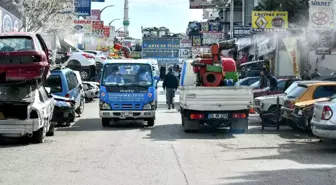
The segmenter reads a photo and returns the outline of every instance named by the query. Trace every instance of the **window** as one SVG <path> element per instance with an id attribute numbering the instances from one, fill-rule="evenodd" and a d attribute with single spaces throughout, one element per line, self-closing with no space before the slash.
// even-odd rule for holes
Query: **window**
<path id="1" fill-rule="evenodd" d="M 260 78 L 250 78 L 248 81 L 248 85 L 250 85 L 260 80 L 258 79 Z"/>
<path id="2" fill-rule="evenodd" d="M 336 86 L 321 86 L 317 87 L 313 95 L 313 98 L 316 99 L 320 98 L 329 97 L 333 96 L 336 92 Z"/>
<path id="3" fill-rule="evenodd" d="M 67 72 L 69 73 L 66 73 L 65 77 L 66 75 L 66 79 L 68 86 L 69 91 L 74 89 L 75 87 L 73 81 L 71 79 L 71 72 Z"/>
<path id="4" fill-rule="evenodd" d="M 52 75 L 50 76 L 49 76 L 46 82 L 46 87 L 50 87 L 50 92 L 53 93 L 61 92 L 63 91 L 62 87 L 62 83 L 61 76 L 59 75 Z"/>
<path id="5" fill-rule="evenodd" d="M 287 81 L 285 80 L 280 81 L 278 82 L 277 87 L 281 90 L 285 90 L 285 86 Z"/>
<path id="6" fill-rule="evenodd" d="M 286 96 L 289 98 L 298 98 L 302 96 L 307 89 L 307 87 L 303 86 L 298 86 Z"/>
<path id="7" fill-rule="evenodd" d="M 72 83 L 72 84 L 74 87 L 72 88 L 77 88 L 77 87 L 79 83 L 77 77 L 75 73 L 71 72 L 70 75 Z"/>
<path id="8" fill-rule="evenodd" d="M 287 94 L 288 94 L 295 89 L 298 85 L 299 84 L 295 82 L 293 83 L 286 89 L 284 93 Z"/>
<path id="9" fill-rule="evenodd" d="M 7 36 L 5 37 L 0 37 L 0 51 L 4 52 L 19 51 L 35 50 L 34 49 L 33 39 L 31 37 L 23 36 Z"/>

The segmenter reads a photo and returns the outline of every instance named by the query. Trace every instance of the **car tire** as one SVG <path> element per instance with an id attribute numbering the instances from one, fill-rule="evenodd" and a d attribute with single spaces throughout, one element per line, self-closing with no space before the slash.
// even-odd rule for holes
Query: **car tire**
<path id="1" fill-rule="evenodd" d="M 70 60 L 67 65 L 66 67 L 76 71 L 82 71 L 81 63 L 77 60 Z"/>
<path id="2" fill-rule="evenodd" d="M 46 131 L 46 127 L 44 123 L 44 126 L 38 130 L 33 133 L 33 137 L 32 138 L 34 143 L 44 143 L 45 139 Z"/>
<path id="3" fill-rule="evenodd" d="M 155 118 L 148 118 L 150 119 L 146 119 L 147 123 L 147 126 L 151 127 L 155 125 Z"/>
<path id="4" fill-rule="evenodd" d="M 110 126 L 110 122 L 111 120 L 107 118 L 102 118 L 102 125 L 103 127 L 107 127 Z"/>
<path id="5" fill-rule="evenodd" d="M 91 77 L 91 72 L 88 68 L 87 70 L 81 70 L 80 73 L 81 79 L 84 81 L 90 81 Z"/>
<path id="6" fill-rule="evenodd" d="M 85 102 L 84 98 L 82 98 L 80 104 L 80 106 L 76 109 L 76 113 L 80 115 L 81 114 L 84 112 Z"/>
<path id="7" fill-rule="evenodd" d="M 50 126 L 48 132 L 47 131 L 46 136 L 54 136 L 55 132 L 55 125 L 51 123 L 50 122 Z"/>

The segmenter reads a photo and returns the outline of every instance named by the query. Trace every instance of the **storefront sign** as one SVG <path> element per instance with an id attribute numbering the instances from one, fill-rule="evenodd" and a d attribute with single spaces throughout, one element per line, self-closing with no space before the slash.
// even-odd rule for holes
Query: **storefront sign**
<path id="1" fill-rule="evenodd" d="M 309 3 L 309 28 L 315 30 L 330 30 L 333 26 L 333 9 L 334 5 L 333 0 L 310 0 Z"/>
<path id="2" fill-rule="evenodd" d="M 249 26 L 234 26 L 233 29 L 234 33 L 232 34 L 234 34 L 234 38 L 241 38 L 251 35 L 251 27 Z"/>
<path id="3" fill-rule="evenodd" d="M 22 26 L 22 21 L 16 17 L 6 10 L 0 7 L 0 33 L 3 32 L 18 32 Z"/>
<path id="4" fill-rule="evenodd" d="M 180 42 L 180 48 L 191 48 L 192 46 L 192 41 L 190 40 L 182 39 Z"/>
<path id="5" fill-rule="evenodd" d="M 101 13 L 99 9 L 92 9 L 91 12 L 91 20 L 96 21 L 100 21 L 101 17 Z"/>
<path id="6" fill-rule="evenodd" d="M 180 48 L 180 39 L 176 38 L 170 38 L 172 39 L 167 38 L 163 38 L 149 39 L 144 38 L 143 41 L 143 48 L 167 48 L 176 49 Z"/>
<path id="7" fill-rule="evenodd" d="M 252 25 L 253 31 L 283 31 L 288 28 L 288 12 L 286 11 L 252 11 Z"/>
<path id="8" fill-rule="evenodd" d="M 191 49 L 180 49 L 179 52 L 179 57 L 182 58 L 190 58 L 192 56 L 191 53 Z"/>
<path id="9" fill-rule="evenodd" d="M 74 26 L 75 32 L 80 33 L 91 33 L 92 31 L 92 24 L 90 20 L 74 20 Z"/>
<path id="10" fill-rule="evenodd" d="M 203 33 L 203 45 L 211 45 L 211 44 L 219 42 L 222 38 L 223 37 L 223 33 Z"/>
<path id="11" fill-rule="evenodd" d="M 75 13 L 79 16 L 90 16 L 91 14 L 91 0 L 74 0 Z"/>

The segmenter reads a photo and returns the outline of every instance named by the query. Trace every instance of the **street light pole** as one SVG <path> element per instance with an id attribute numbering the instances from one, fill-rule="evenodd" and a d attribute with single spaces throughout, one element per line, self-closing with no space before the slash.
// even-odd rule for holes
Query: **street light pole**
<path id="1" fill-rule="evenodd" d="M 100 14 L 102 14 L 102 13 L 105 9 L 110 7 L 114 7 L 114 5 L 110 5 L 106 6 L 100 10 Z"/>
<path id="2" fill-rule="evenodd" d="M 118 19 L 113 19 L 109 24 L 110 27 L 112 23 L 117 20 L 121 20 L 121 18 L 116 18 Z"/>

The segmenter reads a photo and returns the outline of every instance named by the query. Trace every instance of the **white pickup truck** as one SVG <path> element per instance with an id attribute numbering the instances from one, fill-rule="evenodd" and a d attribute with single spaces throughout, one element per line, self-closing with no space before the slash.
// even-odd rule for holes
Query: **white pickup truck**
<path id="1" fill-rule="evenodd" d="M 251 87 L 237 86 L 215 87 L 208 87 L 196 86 L 192 83 L 195 81 L 192 68 L 187 60 L 183 65 L 180 83 L 180 95 L 179 104 L 183 127 L 185 132 L 198 131 L 203 124 L 206 124 L 216 128 L 228 127 L 233 131 L 244 132 L 248 127 L 248 122 L 249 112 L 253 102 L 253 91 Z"/>

